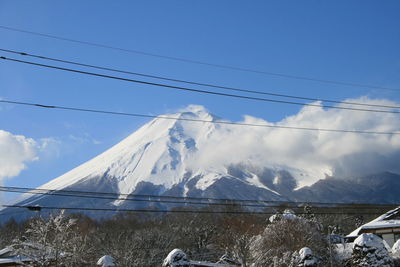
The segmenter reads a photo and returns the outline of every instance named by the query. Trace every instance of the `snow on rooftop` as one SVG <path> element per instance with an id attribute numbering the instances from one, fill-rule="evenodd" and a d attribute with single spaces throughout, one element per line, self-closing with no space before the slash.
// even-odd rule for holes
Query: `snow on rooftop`
<path id="1" fill-rule="evenodd" d="M 7 247 L 5 248 L 0 250 L 0 257 L 8 253 L 13 251 L 11 248 Z"/>
<path id="2" fill-rule="evenodd" d="M 11 264 L 18 263 L 27 262 L 31 260 L 31 259 L 25 256 L 20 256 L 16 255 L 13 253 L 14 251 L 12 248 L 8 247 L 5 248 L 0 250 L 0 265 L 4 264 L 8 264 L 5 266 L 11 266 Z"/>
<path id="3" fill-rule="evenodd" d="M 22 256 L 11 256 L 13 257 L 1 258 L 0 259 L 0 264 L 4 264 L 5 266 L 16 266 L 11 264 L 15 264 L 15 263 L 19 264 L 23 262 L 27 262 L 31 260 L 30 258 Z M 5 265 L 6 263 L 7 265 Z M 9 263 L 10 265 L 8 265 Z"/>
<path id="4" fill-rule="evenodd" d="M 359 227 L 355 230 L 346 236 L 347 237 L 354 237 L 358 236 L 361 229 L 362 229 L 362 225 L 361 227 Z"/>
<path id="5" fill-rule="evenodd" d="M 400 227 L 400 219 L 392 219 L 393 217 L 397 217 L 400 213 L 400 207 L 397 208 L 392 210 L 363 225 L 352 232 L 346 237 L 353 237 L 358 236 L 362 229 L 374 229 L 393 228 Z"/>
<path id="6" fill-rule="evenodd" d="M 373 221 L 369 223 L 368 223 L 361 228 L 366 229 L 371 229 L 384 228 L 388 228 L 388 227 L 392 228 L 396 227 L 400 227 L 400 220 L 385 220 L 381 221 Z"/>

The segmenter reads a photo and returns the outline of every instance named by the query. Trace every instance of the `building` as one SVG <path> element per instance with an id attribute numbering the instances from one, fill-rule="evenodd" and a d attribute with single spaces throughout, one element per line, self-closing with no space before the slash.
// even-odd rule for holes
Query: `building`
<path id="1" fill-rule="evenodd" d="M 1 267 L 6 266 L 18 266 L 25 265 L 31 261 L 30 259 L 26 257 L 20 256 L 15 255 L 13 249 L 9 248 L 5 248 L 0 250 L 0 265 Z"/>
<path id="2" fill-rule="evenodd" d="M 399 208 L 394 209 L 363 225 L 358 228 L 348 235 L 347 234 L 346 239 L 350 242 L 354 241 L 358 236 L 364 233 L 372 233 L 380 237 L 387 242 L 387 243 L 391 248 L 395 242 L 400 239 L 400 206 Z"/>

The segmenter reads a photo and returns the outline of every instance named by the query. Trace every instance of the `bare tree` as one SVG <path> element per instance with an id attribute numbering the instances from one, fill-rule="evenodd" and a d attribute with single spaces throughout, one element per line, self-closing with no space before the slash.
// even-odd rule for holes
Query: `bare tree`
<path id="1" fill-rule="evenodd" d="M 302 218 L 292 219 L 281 218 L 283 219 L 277 220 L 267 226 L 261 235 L 254 237 L 252 244 L 253 258 L 254 266 L 289 266 L 294 253 L 304 247 L 309 247 L 321 258 L 326 260 L 326 256 L 328 246 L 326 236 L 321 231 L 319 225 Z M 284 262 L 283 259 L 287 259 Z"/>
<path id="2" fill-rule="evenodd" d="M 12 246 L 17 254 L 23 256 L 28 257 L 32 261 L 27 265 L 32 266 L 75 266 L 84 262 L 77 256 L 82 255 L 82 243 L 84 240 L 76 234 L 74 227 L 77 221 L 73 219 L 67 219 L 63 210 L 57 215 L 50 215 L 49 219 L 44 219 L 41 217 L 31 220 L 24 235 L 20 238 L 13 241 Z"/>
<path id="3" fill-rule="evenodd" d="M 22 226 L 15 221 L 14 219 L 10 219 L 10 220 L 0 227 L 0 237 L 1 235 L 0 242 L 0 249 L 10 245 L 14 239 L 20 235 L 22 231 Z"/>

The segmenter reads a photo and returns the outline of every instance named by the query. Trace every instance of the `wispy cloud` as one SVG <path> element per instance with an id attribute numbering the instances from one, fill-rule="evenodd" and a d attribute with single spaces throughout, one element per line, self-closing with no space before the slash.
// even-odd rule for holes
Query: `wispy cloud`
<path id="1" fill-rule="evenodd" d="M 46 138 L 42 138 L 38 141 L 38 145 L 39 153 L 41 158 L 58 158 L 61 156 L 62 152 L 62 147 L 63 143 L 60 139 L 52 137 L 48 137 Z"/>
<path id="2" fill-rule="evenodd" d="M 102 142 L 94 138 L 89 134 L 85 132 L 81 135 L 74 135 L 72 134 L 68 135 L 68 137 L 71 141 L 76 143 L 79 144 L 84 144 L 86 143 L 96 145 L 102 144 Z"/>
<path id="3" fill-rule="evenodd" d="M 387 171 L 400 173 L 400 135 L 375 135 L 293 130 L 273 128 L 228 126 L 221 126 L 221 130 L 214 133 L 199 151 L 190 164 L 194 168 L 200 168 L 225 165 L 226 166 L 233 163 L 247 163 L 261 168 L 265 167 L 277 169 L 290 169 L 302 185 L 310 184 L 326 176 L 348 177 Z M 244 115 L 244 123 L 262 123 L 274 125 L 332 129 L 342 129 L 370 131 L 384 131 L 391 132 L 400 131 L 400 118 L 399 114 L 360 112 L 310 107 L 305 107 L 296 114 L 288 117 L 276 123 L 270 123 L 262 119 Z M 375 104 L 397 105 L 389 100 L 374 100 L 363 97 L 356 99 L 350 99 L 346 101 Z"/>

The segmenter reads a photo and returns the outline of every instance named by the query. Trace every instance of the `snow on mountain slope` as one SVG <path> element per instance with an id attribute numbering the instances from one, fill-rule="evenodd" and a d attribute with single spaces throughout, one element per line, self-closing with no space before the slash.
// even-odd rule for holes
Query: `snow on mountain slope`
<path id="1" fill-rule="evenodd" d="M 201 146 L 218 126 L 214 124 L 160 119 L 154 119 L 113 147 L 89 161 L 44 185 L 40 188 L 53 189 L 62 189 L 81 181 L 89 180 L 94 177 L 103 176 L 113 180 L 112 182 L 117 185 L 120 193 L 125 194 L 131 193 L 139 182 L 148 182 L 169 188 L 173 185 L 181 182 L 187 170 L 185 163 Z M 168 116 L 189 119 L 214 120 L 216 119 L 200 106 L 189 106 L 187 111 L 181 113 L 168 115 Z"/>
<path id="2" fill-rule="evenodd" d="M 338 139 L 338 133 L 320 133 L 316 131 L 289 131 L 284 129 L 264 127 L 245 127 L 226 124 L 217 124 L 191 121 L 191 120 L 220 121 L 221 119 L 211 114 L 202 106 L 191 105 L 178 113 L 159 116 L 180 118 L 185 120 L 154 119 L 111 148 L 94 158 L 46 184 L 39 187 L 43 189 L 106 192 L 121 194 L 131 194 L 217 198 L 270 200 L 282 201 L 289 200 L 316 201 L 337 201 L 337 199 L 368 202 L 370 189 L 367 185 L 360 191 L 363 181 L 367 179 L 366 185 L 372 184 L 367 178 L 360 180 L 322 179 L 333 176 L 335 169 L 344 170 L 355 165 L 355 160 L 362 159 L 360 149 L 366 150 L 367 159 L 372 158 L 375 152 L 373 146 L 382 148 L 387 145 L 390 149 L 385 158 L 391 168 L 398 155 L 392 151 L 397 145 L 398 139 L 387 136 L 372 139 L 368 136 L 347 134 Z M 131 201 L 64 197 L 48 195 L 25 195 L 12 203 L 23 205 L 33 205 L 67 207 L 109 207 L 132 208 L 150 206 L 155 207 L 154 203 L 136 203 Z M 384 183 L 374 186 L 382 190 L 375 190 L 373 202 L 385 202 L 385 196 L 391 196 L 389 202 L 397 202 L 398 180 L 396 175 L 385 183 L 383 178 L 375 179 Z M 300 116 L 291 118 L 274 125 L 302 125 L 309 128 L 303 121 L 309 115 L 315 115 L 316 111 L 303 109 Z M 245 117 L 244 123 L 273 125 L 260 119 Z M 369 146 L 354 145 L 356 138 L 359 144 L 369 143 Z M 348 186 L 357 181 L 357 187 Z M 160 208 L 170 208 L 163 206 L 156 206 Z"/>
<path id="3" fill-rule="evenodd" d="M 161 186 L 160 194 L 170 189 L 175 185 L 184 184 L 189 180 L 196 177 L 197 181 L 192 189 L 205 190 L 223 177 L 238 178 L 228 174 L 226 166 L 206 166 L 202 168 L 188 166 L 196 153 L 201 153 L 202 146 L 207 143 L 213 134 L 222 127 L 217 124 L 177 120 L 154 119 L 113 147 L 96 157 L 61 176 L 40 187 L 46 189 L 58 190 L 72 187 L 76 184 L 98 184 L 101 176 L 102 182 L 106 182 L 120 194 L 132 194 L 139 183 L 150 183 L 157 186 Z M 171 117 L 178 117 L 183 119 L 210 120 L 218 120 L 218 118 L 207 112 L 203 107 L 191 105 L 181 113 L 165 115 Z M 266 190 L 276 195 L 280 194 L 261 183 L 256 175 L 250 173 L 240 181 Z M 189 188 L 184 185 L 184 194 L 188 194 Z"/>
<path id="4" fill-rule="evenodd" d="M 209 113 L 203 106 L 191 105 L 182 111 L 174 114 L 168 114 L 164 117 L 182 118 L 187 120 L 171 120 L 158 118 L 154 119 L 114 146 L 96 157 L 42 186 L 39 188 L 55 190 L 68 189 L 94 191 L 107 191 L 121 194 L 144 193 L 151 192 L 155 194 L 176 194 L 186 196 L 206 196 L 257 199 L 284 200 L 283 194 L 289 193 L 299 185 L 299 180 L 319 175 L 294 167 L 273 164 L 274 155 L 267 155 L 272 163 L 266 166 L 254 159 L 266 157 L 262 154 L 255 155 L 244 162 L 240 161 L 242 157 L 237 146 L 245 146 L 248 142 L 240 137 L 229 142 L 229 146 L 221 148 L 218 144 L 221 136 L 240 136 L 242 131 L 255 132 L 254 138 L 262 138 L 264 132 L 259 133 L 252 128 L 246 127 L 239 128 L 231 125 L 196 122 L 191 120 L 198 120 L 215 121 L 220 119 Z M 226 163 L 222 164 L 217 161 L 213 162 L 213 157 L 216 153 L 225 155 Z M 119 205 L 124 201 L 113 203 Z M 250 188 L 258 188 L 255 192 Z M 207 154 L 203 152 L 206 148 Z"/>

